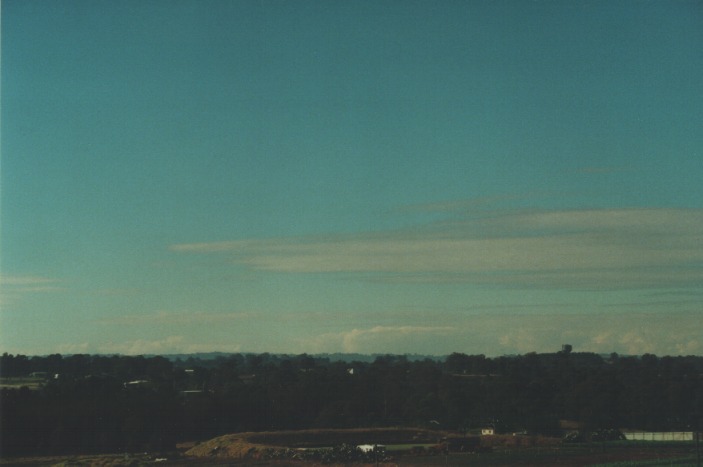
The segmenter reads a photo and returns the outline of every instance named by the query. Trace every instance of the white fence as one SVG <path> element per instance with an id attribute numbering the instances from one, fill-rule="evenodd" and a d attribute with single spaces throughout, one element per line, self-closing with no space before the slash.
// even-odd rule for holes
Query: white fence
<path id="1" fill-rule="evenodd" d="M 627 440 L 654 441 L 694 441 L 694 436 L 693 432 L 626 432 L 624 434 Z"/>

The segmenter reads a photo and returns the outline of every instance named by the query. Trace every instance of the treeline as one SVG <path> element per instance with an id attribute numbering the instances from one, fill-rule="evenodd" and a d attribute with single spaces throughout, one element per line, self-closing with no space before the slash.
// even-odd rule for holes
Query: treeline
<path id="1" fill-rule="evenodd" d="M 307 355 L 236 354 L 209 360 L 193 358 L 171 360 L 161 357 L 96 356 L 84 355 L 31 357 L 5 354 L 0 357 L 0 375 L 7 384 L 32 376 L 43 381 L 37 389 L 4 387 L 0 395 L 1 456 L 105 452 L 168 451 L 179 441 L 205 439 L 229 432 L 313 428 L 341 428 L 387 426 L 413 426 L 466 431 L 491 425 L 499 432 L 525 431 L 560 436 L 559 420 L 571 420 L 590 428 L 634 428 L 659 431 L 670 430 L 692 431 L 703 419 L 703 357 L 603 356 L 565 351 L 554 353 L 492 358 L 456 353 L 442 359 L 413 360 L 402 356 L 379 356 L 372 362 L 348 362 Z"/>

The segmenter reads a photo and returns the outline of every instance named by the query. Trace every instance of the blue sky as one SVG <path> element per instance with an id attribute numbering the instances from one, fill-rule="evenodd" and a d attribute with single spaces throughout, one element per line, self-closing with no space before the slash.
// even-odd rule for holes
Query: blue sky
<path id="1" fill-rule="evenodd" d="M 483 353 L 489 355 L 558 350 L 566 342 L 581 351 L 703 355 L 703 65 L 703 7 L 700 2 L 518 1 L 153 1 L 5 0 L 2 4 L 2 133 L 0 239 L 0 350 L 15 353 L 167 353 L 205 351 L 287 352 Z"/>

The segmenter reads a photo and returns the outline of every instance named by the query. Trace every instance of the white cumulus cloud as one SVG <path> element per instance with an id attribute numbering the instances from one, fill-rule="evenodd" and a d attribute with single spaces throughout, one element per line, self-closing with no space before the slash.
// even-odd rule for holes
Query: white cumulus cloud
<path id="1" fill-rule="evenodd" d="M 369 328 L 356 328 L 346 331 L 335 333 L 327 333 L 319 336 L 312 342 L 308 341 L 304 344 L 318 352 L 382 353 L 396 349 L 394 353 L 415 352 L 423 352 L 432 353 L 433 343 L 445 336 L 456 332 L 455 328 L 443 326 L 374 326 Z"/>

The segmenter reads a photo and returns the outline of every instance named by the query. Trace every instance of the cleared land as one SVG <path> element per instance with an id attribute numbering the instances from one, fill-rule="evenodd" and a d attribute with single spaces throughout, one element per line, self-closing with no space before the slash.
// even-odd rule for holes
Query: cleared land
<path id="1" fill-rule="evenodd" d="M 691 442 L 637 442 L 625 441 L 602 443 L 585 443 L 563 444 L 560 439 L 537 436 L 491 436 L 481 438 L 481 448 L 473 452 L 458 452 L 432 449 L 433 443 L 441 445 L 443 438 L 454 436 L 451 432 L 405 429 L 358 429 L 354 430 L 308 430 L 300 431 L 234 434 L 216 438 L 198 445 L 187 451 L 186 455 L 192 458 L 216 460 L 227 460 L 241 463 L 262 462 L 266 465 L 282 465 L 275 462 L 285 462 L 289 465 L 320 465 L 319 462 L 294 461 L 289 459 L 266 459 L 265 453 L 275 450 L 295 449 L 344 444 L 354 445 L 375 443 L 386 445 L 388 458 L 383 465 L 423 465 L 534 466 L 583 466 L 604 465 L 613 466 L 636 465 L 696 465 L 696 445 Z M 413 446 L 425 448 L 412 450 Z"/>
<path id="2" fill-rule="evenodd" d="M 217 466 L 240 465 L 299 466 L 341 465 L 356 466 L 458 466 L 462 465 L 483 466 L 593 466 L 612 467 L 635 466 L 695 466 L 697 462 L 696 444 L 692 442 L 643 442 L 623 441 L 603 443 L 583 443 L 563 444 L 560 439 L 535 436 L 499 436 L 482 437 L 477 452 L 459 452 L 433 449 L 445 438 L 457 435 L 449 432 L 402 428 L 382 429 L 318 430 L 238 433 L 218 437 L 207 441 L 181 445 L 180 453 L 154 454 L 71 456 L 1 459 L 0 465 L 34 466 L 41 465 L 66 466 L 138 466 L 149 465 L 172 466 L 200 465 Z M 384 444 L 387 449 L 385 457 L 376 464 L 367 457 L 364 461 L 338 462 L 306 459 L 292 454 L 341 444 L 351 446 L 362 444 Z"/>

